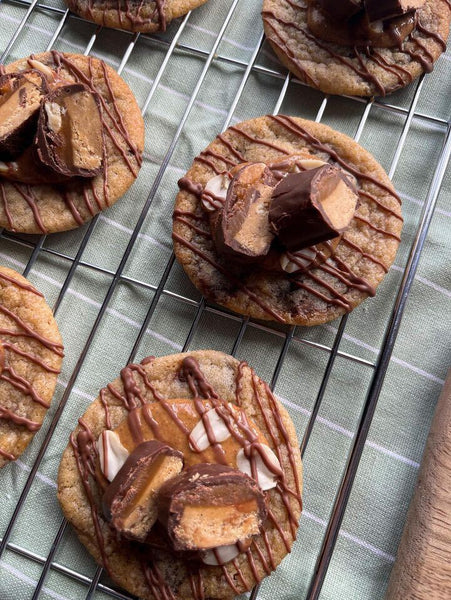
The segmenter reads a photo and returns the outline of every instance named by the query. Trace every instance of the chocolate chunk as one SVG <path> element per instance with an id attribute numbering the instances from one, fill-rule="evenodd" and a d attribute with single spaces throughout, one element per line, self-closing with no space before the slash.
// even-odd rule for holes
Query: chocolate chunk
<path id="1" fill-rule="evenodd" d="M 410 11 L 420 8 L 425 4 L 425 0 L 364 0 L 366 11 L 370 22 L 387 19 L 404 14 Z"/>
<path id="2" fill-rule="evenodd" d="M 159 495 L 159 520 L 166 527 L 175 551 L 198 550 L 205 550 L 221 546 L 233 544 L 257 534 L 266 516 L 266 510 L 263 492 L 259 488 L 255 481 L 243 473 L 228 466 L 202 463 L 191 467 L 161 487 Z"/>
<path id="3" fill-rule="evenodd" d="M 66 176 L 92 177 L 99 173 L 102 167 L 103 157 L 102 126 L 99 97 L 82 84 L 72 84 L 58 87 L 47 96 L 41 105 L 39 116 L 37 135 L 35 141 L 35 150 L 39 161 L 56 172 Z"/>
<path id="4" fill-rule="evenodd" d="M 315 245 L 338 236 L 349 224 L 354 214 L 358 196 L 345 174 L 337 167 L 327 164 L 322 167 L 299 173 L 289 174 L 277 185 L 273 192 L 269 213 L 270 226 L 286 249 L 290 251 L 295 251 Z"/>
<path id="5" fill-rule="evenodd" d="M 166 444 L 155 440 L 151 440 L 138 445 L 125 462 L 104 493 L 102 503 L 104 513 L 115 529 L 127 538 L 144 542 L 157 518 L 157 499 L 158 491 L 165 482 L 178 474 L 183 467 L 183 455 Z"/>
<path id="6" fill-rule="evenodd" d="M 215 242 L 219 253 L 240 262 L 252 262 L 267 254 L 273 238 L 268 221 L 268 209 L 273 186 L 277 181 L 264 163 L 249 163 L 238 171 L 234 176 L 228 188 L 223 208 L 218 210 L 218 214 L 212 221 L 212 226 Z"/>
<path id="7" fill-rule="evenodd" d="M 309 29 L 313 35 L 319 39 L 335 44 L 354 47 L 363 47 L 372 46 L 380 48 L 391 48 L 399 45 L 416 27 L 415 13 L 411 12 L 395 17 L 383 22 L 379 21 L 370 22 L 367 13 L 363 11 L 348 21 L 338 21 L 332 18 L 326 13 L 318 9 L 316 5 L 308 4 L 307 21 Z"/>
<path id="8" fill-rule="evenodd" d="M 36 128 L 41 100 L 47 91 L 47 87 L 44 78 L 34 72 L 4 74 L 0 78 L 0 161 L 10 161 L 20 155 L 26 147 L 32 143 Z"/>
<path id="9" fill-rule="evenodd" d="M 332 17 L 339 20 L 345 20 L 349 19 L 363 9 L 363 0 L 317 0 L 318 6 Z"/>

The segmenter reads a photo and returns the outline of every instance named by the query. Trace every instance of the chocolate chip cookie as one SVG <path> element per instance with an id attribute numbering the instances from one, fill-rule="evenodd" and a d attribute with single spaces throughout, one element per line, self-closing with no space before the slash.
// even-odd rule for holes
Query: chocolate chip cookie
<path id="1" fill-rule="evenodd" d="M 75 13 L 88 20 L 103 26 L 121 29 L 136 32 L 146 32 L 165 31 L 168 24 L 173 20 L 204 4 L 208 0 L 77 0 L 66 0 L 68 7 Z"/>
<path id="2" fill-rule="evenodd" d="M 173 237 L 175 254 L 196 287 L 210 300 L 244 315 L 298 325 L 314 325 L 326 322 L 350 311 L 368 297 L 373 295 L 393 261 L 399 244 L 402 225 L 401 202 L 384 170 L 370 154 L 350 138 L 326 126 L 297 118 L 279 115 L 260 117 L 231 127 L 221 134 L 197 157 L 188 173 L 180 180 L 174 213 Z"/>
<path id="3" fill-rule="evenodd" d="M 248 590 L 273 570 L 290 550 L 295 537 L 301 511 L 302 469 L 296 434 L 290 418 L 268 387 L 247 364 L 217 351 L 198 351 L 159 358 L 150 357 L 122 369 L 120 377 L 104 388 L 80 420 L 63 455 L 58 476 L 58 494 L 64 513 L 89 551 L 119 585 L 143 599 L 171 598 L 175 600 L 226 599 Z"/>
<path id="4" fill-rule="evenodd" d="M 58 328 L 51 311 L 40 292 L 33 287 L 23 276 L 8 268 L 0 266 L 0 468 L 20 456 L 41 426 L 53 395 L 63 356 L 63 348 Z"/>
<path id="5" fill-rule="evenodd" d="M 142 116 L 131 91 L 114 70 L 96 58 L 53 51 L 21 59 L 0 69 L 0 226 L 12 231 L 27 233 L 48 233 L 67 230 L 82 225 L 100 211 L 109 207 L 126 192 L 137 176 L 141 165 L 144 140 L 144 126 Z"/>
<path id="6" fill-rule="evenodd" d="M 265 33 L 274 51 L 282 63 L 302 81 L 326 93 L 363 96 L 384 95 L 407 85 L 424 72 L 432 71 L 434 63 L 446 47 L 451 17 L 451 3 L 447 0 L 348 0 L 338 2 L 334 0 L 264 0 L 262 13 Z"/>

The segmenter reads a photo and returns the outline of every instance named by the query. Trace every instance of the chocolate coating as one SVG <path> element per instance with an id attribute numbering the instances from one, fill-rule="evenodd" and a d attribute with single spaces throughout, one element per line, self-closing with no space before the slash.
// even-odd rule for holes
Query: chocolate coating
<path id="1" fill-rule="evenodd" d="M 35 141 L 35 152 L 39 161 L 54 171 L 65 176 L 93 177 L 99 173 L 102 167 L 102 127 L 100 113 L 100 102 L 98 96 L 82 83 L 77 83 L 58 87 L 47 96 L 41 106 L 39 116 Z"/>
<path id="2" fill-rule="evenodd" d="M 219 253 L 238 262 L 245 263 L 254 262 L 268 253 L 273 237 L 268 225 L 268 206 L 273 187 L 277 181 L 269 169 L 262 163 L 249 163 L 237 171 L 232 179 L 228 188 L 223 208 L 218 210 L 216 215 L 213 215 L 211 222 L 215 243 Z"/>
<path id="3" fill-rule="evenodd" d="M 344 230 L 336 226 L 335 220 L 328 214 L 324 208 L 323 202 L 337 187 L 340 183 L 345 184 L 345 189 L 351 188 L 349 182 L 339 168 L 328 164 L 318 168 L 288 175 L 274 188 L 270 206 L 269 217 L 270 225 L 280 242 L 290 251 L 295 251 L 315 245 L 338 236 Z"/>
<path id="4" fill-rule="evenodd" d="M 36 129 L 41 99 L 47 91 L 47 86 L 44 79 L 35 72 L 3 74 L 0 78 L 0 160 L 5 161 L 13 160 L 23 152 L 25 148 L 32 143 Z"/>
<path id="5" fill-rule="evenodd" d="M 105 491 L 102 500 L 102 507 L 105 516 L 118 531 L 128 538 L 143 541 L 148 534 L 157 517 L 156 498 L 157 489 L 151 488 L 148 495 L 144 494 L 146 488 L 158 477 L 158 471 L 162 466 L 162 460 L 173 457 L 179 461 L 163 474 L 164 479 L 178 473 L 183 466 L 183 454 L 166 444 L 156 440 L 151 440 L 138 445 L 130 455 Z"/>
<path id="6" fill-rule="evenodd" d="M 175 551 L 200 550 L 235 543 L 241 539 L 245 539 L 257 533 L 260 526 L 266 518 L 266 509 L 264 495 L 255 481 L 240 471 L 225 465 L 201 463 L 189 468 L 164 484 L 160 490 L 158 498 L 159 506 L 158 519 L 165 526 Z M 209 509 L 216 510 L 223 517 L 222 533 L 213 541 L 203 543 L 195 538 L 186 524 L 186 519 L 197 518 L 206 523 Z M 248 531 L 248 525 L 238 524 L 228 514 L 236 507 L 245 519 L 247 514 L 241 511 L 241 507 L 252 503 L 254 507 L 250 512 L 254 513 L 258 523 L 257 530 Z M 199 511 L 199 515 L 192 516 L 190 511 L 193 507 Z M 209 526 L 205 525 L 205 531 Z"/>
<path id="7" fill-rule="evenodd" d="M 364 0 L 365 6 L 369 21 L 372 22 L 378 20 L 385 20 L 397 16 L 402 15 L 410 11 L 418 9 L 424 4 L 424 0 Z"/>
<path id="8" fill-rule="evenodd" d="M 317 0 L 317 3 L 321 9 L 328 13 L 332 17 L 339 20 L 347 20 L 359 12 L 363 7 L 363 0 Z"/>

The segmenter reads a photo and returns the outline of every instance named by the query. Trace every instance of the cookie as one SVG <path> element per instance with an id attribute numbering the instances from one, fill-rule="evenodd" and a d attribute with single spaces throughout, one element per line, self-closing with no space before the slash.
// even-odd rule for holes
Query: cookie
<path id="1" fill-rule="evenodd" d="M 58 479 L 58 496 L 64 513 L 89 551 L 119 585 L 142 599 L 170 598 L 174 600 L 227 599 L 247 590 L 273 571 L 290 549 L 295 538 L 301 509 L 302 471 L 297 438 L 291 419 L 267 386 L 247 364 L 220 352 L 206 350 L 157 358 L 151 357 L 122 369 L 120 377 L 103 389 L 81 418 L 62 457 Z"/>
<path id="2" fill-rule="evenodd" d="M 350 138 L 324 125 L 289 116 L 264 116 L 232 126 L 214 140 L 195 160 L 187 174 L 179 182 L 180 191 L 177 196 L 174 213 L 173 238 L 176 256 L 195 286 L 210 300 L 244 315 L 296 325 L 315 325 L 329 321 L 351 310 L 366 298 L 375 294 L 376 288 L 392 264 L 399 244 L 402 225 L 401 202 L 384 170 L 368 152 Z M 358 195 L 357 206 L 346 229 L 336 237 L 313 246 L 294 251 L 275 235 L 275 224 L 271 223 L 269 250 L 261 250 L 263 256 L 245 256 L 242 243 L 240 259 L 227 251 L 218 232 L 223 225 L 225 211 L 232 209 L 235 176 L 231 179 L 233 172 L 249 163 L 267 166 L 274 179 L 279 182 L 300 172 L 326 165 L 338 166 Z M 259 190 L 256 184 L 250 185 L 250 196 L 269 199 L 262 179 Z M 253 209 L 255 213 L 268 213 L 268 204 Z M 270 213 L 274 202 L 269 194 Z M 350 207 L 346 199 L 346 211 Z"/>
<path id="3" fill-rule="evenodd" d="M 0 267 L 0 464 L 0 468 L 20 456 L 41 426 L 52 399 L 63 356 L 63 348 L 58 328 L 51 311 L 41 293 L 37 290 L 21 275 L 6 267 Z"/>
<path id="4" fill-rule="evenodd" d="M 114 70 L 96 58 L 54 51 L 23 58 L 0 69 L 0 226 L 15 232 L 46 234 L 76 228 L 116 202 L 126 191 L 137 177 L 141 165 L 144 140 L 144 126 L 142 116 L 131 91 Z"/>
<path id="5" fill-rule="evenodd" d="M 146 32 L 165 31 L 171 21 L 204 4 L 208 0 L 117 0 L 65 0 L 70 10 L 82 17 L 99 25 L 136 32 Z"/>
<path id="6" fill-rule="evenodd" d="M 435 61 L 445 51 L 451 16 L 451 3 L 447 0 L 420 0 L 383 2 L 354 0 L 335 2 L 331 0 L 264 0 L 262 13 L 265 33 L 279 60 L 303 82 L 326 93 L 363 96 L 384 95 L 406 86 L 423 73 L 432 71 Z"/>

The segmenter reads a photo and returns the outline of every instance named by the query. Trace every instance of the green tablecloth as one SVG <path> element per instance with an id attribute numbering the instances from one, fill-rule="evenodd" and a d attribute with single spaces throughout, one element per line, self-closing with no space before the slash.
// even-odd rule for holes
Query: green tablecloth
<path id="1" fill-rule="evenodd" d="M 31 598 L 62 519 L 55 491 L 59 459 L 78 418 L 104 385 L 116 376 L 129 357 L 171 253 L 171 215 L 177 182 L 196 154 L 223 128 L 262 32 L 259 0 L 212 0 L 189 16 L 145 115 L 146 127 L 145 163 L 137 182 L 121 201 L 99 217 L 56 315 L 66 347 L 66 356 L 52 408 L 40 432 L 21 459 L 0 471 L 1 501 L 0 532 L 3 536 L 60 401 L 76 369 L 66 404 L 11 533 L 9 545 L 0 561 L 0 599 L 11 600 Z M 374 600 L 383 598 L 432 415 L 449 363 L 451 260 L 450 210 L 451 176 L 447 172 L 345 517 L 321 596 L 325 600 Z M 295 547 L 274 575 L 264 581 L 258 598 L 288 600 L 305 596 L 365 397 L 380 347 L 441 150 L 451 112 L 451 52 L 447 52 L 426 79 L 393 180 L 404 202 L 405 229 L 396 261 L 374 299 L 368 300 L 350 315 L 305 457 L 305 509 Z M 310 329 L 297 328 L 275 388 L 290 412 L 301 438 L 322 381 L 322 377 L 339 322 Z M 175 263 L 136 352 L 136 361 L 149 354 L 162 355 L 181 350 L 188 335 L 201 297 Z M 68 527 L 53 557 L 57 567 L 51 569 L 39 597 L 70 600 L 85 598 L 90 583 L 70 576 L 72 571 L 90 578 L 97 568 Z M 273 111 L 284 85 L 285 73 L 265 43 L 234 109 L 232 123 Z M 374 104 L 359 140 L 389 171 L 415 89 L 415 84 L 384 101 L 403 110 L 388 110 Z M 29 273 L 30 279 L 54 305 L 88 226 L 75 231 L 47 237 Z M 236 6 L 191 108 L 122 274 L 126 277 L 116 286 L 79 370 L 77 364 L 140 214 L 219 33 L 232 7 Z M 140 35 L 122 73 L 143 106 L 173 37 L 177 34 L 181 19 L 156 39 Z M 249 324 L 236 355 L 253 365 L 261 376 L 270 380 L 284 342 L 284 328 L 268 329 Z M 5 61 L 46 49 L 61 19 L 62 2 L 51 0 L 42 8 L 35 8 Z M 241 321 L 208 308 L 203 312 L 189 349 L 210 348 L 231 352 Z M 343 98 L 330 98 L 321 121 L 354 137 L 365 108 L 365 102 Z M 324 96 L 291 80 L 279 112 L 315 119 Z M 90 52 L 117 68 L 133 36 L 124 32 L 101 30 Z M 84 52 L 97 27 L 70 16 L 54 44 L 59 51 Z M 26 235 L 15 239 L 0 238 L 0 262 L 23 272 L 33 250 Z M 28 9 L 24 2 L 0 2 L 0 54 Z M 97 589 L 93 598 L 112 597 Z"/>

